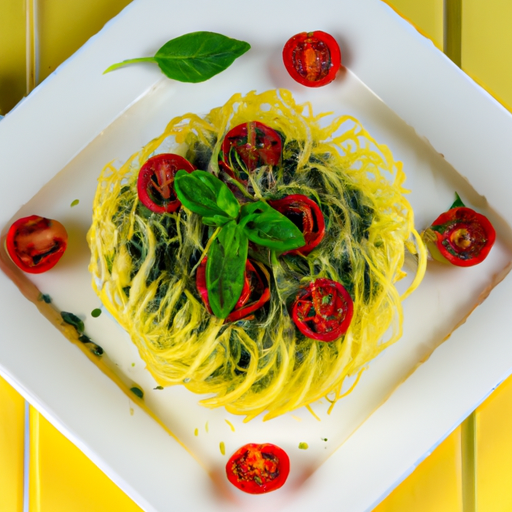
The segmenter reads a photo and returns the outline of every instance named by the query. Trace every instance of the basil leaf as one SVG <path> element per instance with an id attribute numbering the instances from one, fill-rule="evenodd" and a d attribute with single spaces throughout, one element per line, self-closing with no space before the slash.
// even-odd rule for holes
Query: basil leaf
<path id="1" fill-rule="evenodd" d="M 206 282 L 209 301 L 213 314 L 219 318 L 226 318 L 235 306 L 241 294 L 244 283 L 244 276 L 248 250 L 248 241 L 241 228 L 235 221 L 231 221 L 223 227 L 210 246 L 206 268 Z"/>
<path id="2" fill-rule="evenodd" d="M 224 183 L 213 175 L 207 172 L 198 170 L 191 173 L 181 170 L 175 176 L 174 186 L 176 194 L 181 203 L 190 210 L 204 217 L 213 218 L 216 216 L 232 218 L 236 218 L 240 210 L 240 206 L 234 195 Z"/>
<path id="3" fill-rule="evenodd" d="M 235 60 L 251 48 L 248 43 L 227 37 L 217 33 L 200 31 L 186 34 L 173 39 L 164 44 L 157 52 L 154 57 L 146 57 L 127 60 L 109 67 L 104 73 L 108 72 L 128 64 L 140 62 L 156 62 L 164 74 L 169 78 L 183 82 L 196 83 L 205 81 L 228 68 Z"/>
<path id="4" fill-rule="evenodd" d="M 245 234 L 250 241 L 277 251 L 282 252 L 299 248 L 306 244 L 303 234 L 295 224 L 285 216 L 267 204 L 261 201 L 244 205 L 241 210 L 240 226 L 243 227 Z"/>
<path id="5" fill-rule="evenodd" d="M 460 197 L 456 191 L 455 193 L 455 200 L 453 204 L 451 205 L 450 209 L 453 209 L 459 207 L 465 207 L 465 205 L 462 201 Z"/>

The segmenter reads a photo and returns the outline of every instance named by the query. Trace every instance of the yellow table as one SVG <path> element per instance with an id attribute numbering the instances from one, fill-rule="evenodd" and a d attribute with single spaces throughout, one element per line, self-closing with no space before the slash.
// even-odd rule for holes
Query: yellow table
<path id="1" fill-rule="evenodd" d="M 0 376 L 0 510 L 7 512 L 23 512 L 24 500 L 28 499 L 28 512 L 83 512 L 140 511 L 138 507 L 71 443 L 65 438 L 33 408 L 26 405 L 22 397 Z M 508 512 L 512 510 L 512 462 L 512 378 L 509 378 L 395 490 L 373 512 Z M 61 0 L 0 0 L 0 114 L 5 115 L 31 90 L 127 4 L 130 0 L 84 0 L 80 3 Z M 512 17 L 512 1 L 504 0 L 387 0 L 388 4 L 431 40 L 506 107 L 512 110 L 512 68 L 508 58 L 512 53 L 512 34 L 509 21 Z M 24 420 L 27 420 L 29 453 L 25 456 Z"/>

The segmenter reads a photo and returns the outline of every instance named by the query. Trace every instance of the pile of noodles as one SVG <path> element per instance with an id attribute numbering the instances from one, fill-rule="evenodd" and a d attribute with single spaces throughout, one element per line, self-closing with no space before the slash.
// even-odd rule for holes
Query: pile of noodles
<path id="1" fill-rule="evenodd" d="M 172 120 L 164 132 L 118 169 L 107 164 L 100 177 L 93 209 L 93 222 L 87 238 L 93 255 L 90 264 L 95 289 L 107 309 L 128 332 L 159 386 L 183 385 L 195 393 L 210 395 L 200 402 L 208 408 L 223 406 L 231 413 L 245 415 L 247 421 L 266 410 L 265 420 L 327 397 L 333 404 L 341 396 L 344 379 L 361 371 L 370 360 L 401 336 L 403 298 L 419 285 L 425 271 L 426 252 L 413 225 L 413 211 L 403 195 L 404 174 L 387 147 L 377 144 L 355 119 L 343 116 L 328 123 L 326 115 L 314 116 L 309 105 L 297 105 L 287 90 L 233 96 L 223 107 L 217 108 L 204 117 L 188 114 Z M 182 207 L 175 213 L 153 214 L 138 202 L 136 182 L 141 165 L 154 153 L 175 152 L 189 159 L 198 168 L 219 174 L 218 155 L 223 136 L 234 126 L 251 121 L 259 121 L 279 132 L 283 139 L 283 163 L 275 168 L 261 167 L 250 176 L 250 187 L 256 198 L 273 199 L 296 193 L 315 199 L 321 208 L 326 222 L 326 236 L 308 256 L 292 255 L 268 257 L 267 265 L 270 276 L 271 300 L 250 319 L 227 323 L 208 313 L 195 286 L 195 271 L 208 243 L 208 230 L 199 217 Z M 295 327 L 288 311 L 300 288 L 321 276 L 343 283 L 354 300 L 354 317 L 346 334 L 332 343 L 305 338 Z M 418 259 L 415 277 L 406 293 L 401 297 L 394 284 L 406 274 L 402 271 L 406 250 Z"/>

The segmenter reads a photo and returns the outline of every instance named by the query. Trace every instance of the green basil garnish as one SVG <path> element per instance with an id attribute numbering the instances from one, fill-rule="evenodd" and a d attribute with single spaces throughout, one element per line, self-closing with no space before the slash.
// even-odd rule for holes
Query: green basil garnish
<path id="1" fill-rule="evenodd" d="M 227 37 L 217 33 L 200 31 L 186 34 L 173 39 L 164 44 L 156 53 L 154 57 L 147 57 L 131 59 L 110 66 L 104 73 L 108 72 L 129 64 L 141 62 L 155 62 L 167 77 L 182 82 L 196 83 L 206 81 L 226 69 L 239 57 L 252 48 L 248 43 Z"/>
<path id="2" fill-rule="evenodd" d="M 220 227 L 216 237 L 212 240 L 207 254 L 206 273 L 206 285 L 210 307 L 214 315 L 222 319 L 227 318 L 239 299 L 243 288 L 249 241 L 279 252 L 283 252 L 305 246 L 304 236 L 297 226 L 285 216 L 263 201 L 248 203 L 241 207 L 233 193 L 226 184 L 209 172 L 196 170 L 191 173 L 181 170 L 176 173 L 174 184 L 177 197 L 186 208 L 201 216 L 204 225 Z"/>
<path id="3" fill-rule="evenodd" d="M 130 388 L 130 391 L 138 397 L 138 398 L 143 399 L 144 394 L 142 390 L 138 387 L 136 386 L 134 386 Z"/>
<path id="4" fill-rule="evenodd" d="M 305 240 L 303 235 L 296 225 L 285 216 L 267 204 L 260 201 L 242 206 L 240 225 L 244 228 L 244 232 L 249 240 L 255 243 L 277 251 L 282 252 L 295 249 L 305 245 Z"/>
<path id="5" fill-rule="evenodd" d="M 220 221 L 226 219 L 224 223 L 237 217 L 240 210 L 240 206 L 233 193 L 229 189 L 227 185 L 210 173 L 198 170 L 191 173 L 181 170 L 175 176 L 174 186 L 177 196 L 183 205 L 193 212 L 211 221 L 215 220 Z"/>
<path id="6" fill-rule="evenodd" d="M 461 199 L 457 192 L 455 192 L 455 200 L 453 204 L 451 205 L 450 209 L 461 207 L 465 207 L 465 205 Z"/>
<path id="7" fill-rule="evenodd" d="M 210 306 L 214 314 L 219 318 L 226 318 L 235 306 L 241 294 L 244 283 L 244 276 L 248 250 L 248 241 L 241 228 L 235 221 L 231 221 L 222 228 L 218 235 L 213 241 L 209 250 L 206 268 L 206 282 Z"/>

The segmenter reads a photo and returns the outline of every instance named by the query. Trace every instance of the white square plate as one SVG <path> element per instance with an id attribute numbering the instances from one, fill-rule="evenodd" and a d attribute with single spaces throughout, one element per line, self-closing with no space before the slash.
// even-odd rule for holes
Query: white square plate
<path id="1" fill-rule="evenodd" d="M 337 404 L 331 417 L 325 417 L 325 403 L 313 407 L 323 421 L 319 422 L 304 410 L 263 424 L 258 418 L 246 426 L 223 411 L 207 411 L 194 405 L 198 400 L 178 388 L 145 395 L 149 406 L 201 461 L 207 472 L 151 418 L 139 409 L 25 300 L 11 280 L 0 273 L 0 315 L 3 331 L 0 347 L 0 372 L 145 510 L 241 510 L 263 505 L 271 510 L 308 510 L 321 504 L 324 510 L 370 510 L 512 370 L 512 351 L 507 340 L 506 307 L 512 292 L 509 278 L 493 289 L 487 301 L 431 355 L 435 349 L 508 271 L 511 259 L 512 206 L 508 200 L 512 177 L 504 171 L 512 156 L 512 116 L 451 63 L 429 42 L 378 0 L 319 1 L 312 13 L 308 2 L 279 3 L 262 0 L 249 13 L 232 0 L 195 2 L 193 7 L 172 5 L 164 0 L 137 0 L 62 66 L 0 124 L 0 162 L 4 185 L 1 194 L 0 226 L 5 230 L 16 217 L 36 213 L 61 220 L 70 232 L 70 249 L 57 268 L 45 275 L 30 277 L 40 290 L 51 295 L 56 307 L 85 315 L 99 305 L 87 274 L 88 254 L 84 239 L 90 220 L 90 207 L 100 169 L 107 161 L 125 159 L 162 131 L 169 119 L 189 111 L 203 113 L 224 103 L 233 93 L 287 87 L 299 102 L 310 101 L 315 111 L 355 115 L 378 141 L 389 146 L 406 171 L 418 230 L 449 206 L 456 189 L 469 204 L 490 217 L 498 231 L 498 243 L 486 263 L 472 269 L 449 269 L 433 266 L 419 290 L 405 304 L 404 338 L 374 361 L 351 396 Z M 211 30 L 250 42 L 253 49 L 222 74 L 203 84 L 183 84 L 162 79 L 158 68 L 144 64 L 101 75 L 110 64 L 129 58 L 152 55 L 167 39 L 196 30 Z M 226 487 L 221 473 L 227 457 L 220 454 L 219 442 L 225 442 L 228 455 L 245 442 L 274 442 L 286 448 L 292 459 L 290 482 L 281 491 L 260 497 L 244 496 Z M 279 55 L 283 44 L 291 35 L 309 29 L 330 32 L 340 43 L 346 70 L 328 87 L 312 90 L 296 85 L 286 74 Z M 114 358 L 122 374 L 151 390 L 152 382 L 133 348 L 105 314 L 95 321 L 87 320 L 87 332 Z M 298 451 L 299 441 L 309 442 L 309 451 Z M 78 198 L 80 205 L 70 208 L 71 201 Z"/>

